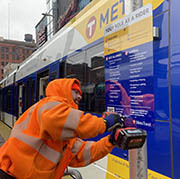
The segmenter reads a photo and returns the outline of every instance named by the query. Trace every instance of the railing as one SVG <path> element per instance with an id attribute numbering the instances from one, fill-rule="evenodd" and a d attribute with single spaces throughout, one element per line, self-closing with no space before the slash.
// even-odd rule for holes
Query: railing
<path id="1" fill-rule="evenodd" d="M 77 170 L 75 169 L 69 169 L 67 168 L 63 176 L 70 176 L 74 179 L 82 179 L 81 173 Z"/>

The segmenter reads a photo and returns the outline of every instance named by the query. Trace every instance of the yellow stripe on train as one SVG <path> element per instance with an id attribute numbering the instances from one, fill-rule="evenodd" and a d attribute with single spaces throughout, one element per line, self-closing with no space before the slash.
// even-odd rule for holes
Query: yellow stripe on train
<path id="1" fill-rule="evenodd" d="M 109 154 L 108 157 L 107 171 L 108 171 L 106 175 L 106 179 L 120 179 L 118 178 L 125 179 L 129 179 L 129 162 L 118 157 L 111 154 Z M 166 176 L 153 171 L 149 169 L 148 170 L 148 179 L 172 179 Z"/>

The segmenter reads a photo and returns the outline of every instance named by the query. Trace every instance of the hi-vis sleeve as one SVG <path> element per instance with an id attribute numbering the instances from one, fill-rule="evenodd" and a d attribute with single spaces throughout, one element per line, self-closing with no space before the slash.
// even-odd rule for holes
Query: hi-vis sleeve
<path id="1" fill-rule="evenodd" d="M 96 116 L 94 116 L 88 113 L 86 114 L 82 111 L 69 107 L 67 104 L 55 101 L 51 101 L 51 102 L 43 104 L 38 110 L 38 115 L 40 127 L 40 134 L 42 138 L 46 139 L 50 138 L 56 141 L 57 140 L 65 140 L 77 137 L 84 139 L 91 138 L 96 136 L 105 132 L 106 127 L 103 119 Z"/>
<path id="2" fill-rule="evenodd" d="M 102 158 L 112 151 L 112 149 L 115 147 L 109 141 L 109 136 L 107 136 L 96 142 L 92 141 L 84 141 L 78 138 L 77 139 L 73 147 L 72 152 L 74 153 L 76 152 L 76 154 L 74 158 L 72 160 L 70 164 L 71 167 L 81 167 L 89 165 L 89 164 L 94 162 Z M 79 151 L 76 151 L 77 149 Z"/>

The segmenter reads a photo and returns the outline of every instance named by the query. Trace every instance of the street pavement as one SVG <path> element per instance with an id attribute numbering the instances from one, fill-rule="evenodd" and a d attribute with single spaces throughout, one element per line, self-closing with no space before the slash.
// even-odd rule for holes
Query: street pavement
<path id="1" fill-rule="evenodd" d="M 0 134 L 0 146 L 2 146 L 5 141 L 4 140 Z"/>

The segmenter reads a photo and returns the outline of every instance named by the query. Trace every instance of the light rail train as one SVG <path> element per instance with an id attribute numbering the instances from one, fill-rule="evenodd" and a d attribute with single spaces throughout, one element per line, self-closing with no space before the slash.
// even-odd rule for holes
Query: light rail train
<path id="1" fill-rule="evenodd" d="M 0 82 L 1 87 L 0 91 L 1 105 L 1 109 L 0 120 L 9 126 L 12 127 L 19 116 L 29 107 L 45 96 L 45 89 L 47 84 L 52 80 L 58 78 L 78 78 L 81 82 L 83 94 L 79 108 L 83 110 L 100 116 L 104 111 L 115 111 L 124 115 L 131 115 L 136 121 L 137 127 L 141 128 L 147 131 L 147 179 L 180 179 L 179 163 L 180 159 L 180 114 L 179 110 L 180 102 L 180 83 L 178 66 L 180 66 L 180 26 L 179 13 L 180 1 L 174 0 L 94 0 L 86 7 L 47 42 L 37 50 L 16 69 Z M 84 179 L 90 179 L 94 178 L 101 179 L 126 179 L 130 178 L 129 169 L 130 152 L 115 148 L 109 155 L 102 159 L 87 167 L 79 169 Z M 97 140 L 102 136 L 99 136 L 93 140 Z M 142 175 L 138 177 L 144 179 Z"/>

